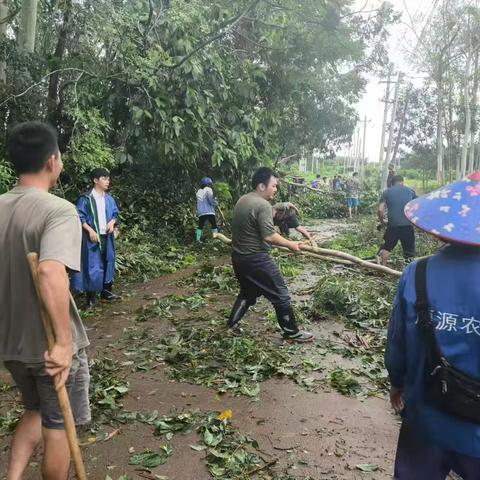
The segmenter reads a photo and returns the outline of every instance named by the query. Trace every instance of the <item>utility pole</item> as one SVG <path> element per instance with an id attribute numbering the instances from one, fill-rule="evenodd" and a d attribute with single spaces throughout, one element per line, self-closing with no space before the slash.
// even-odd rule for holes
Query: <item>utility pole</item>
<path id="1" fill-rule="evenodd" d="M 406 114 L 408 110 L 408 107 L 410 99 L 410 88 L 409 88 L 406 93 L 404 101 L 404 106 L 401 118 L 400 123 L 399 129 L 391 161 L 395 164 L 397 163 L 396 160 L 397 155 L 401 139 L 401 137 L 405 123 L 406 118 Z"/>
<path id="2" fill-rule="evenodd" d="M 366 129 L 367 125 L 370 121 L 371 120 L 367 120 L 367 116 L 365 115 L 364 119 L 360 122 L 363 123 L 363 137 L 362 154 L 359 167 L 360 173 L 360 177 L 362 180 L 364 176 L 364 172 L 366 161 Z"/>
<path id="3" fill-rule="evenodd" d="M 387 152 L 383 168 L 382 186 L 382 190 L 385 190 L 387 185 L 388 171 L 388 165 L 390 161 L 392 151 L 394 132 L 395 123 L 398 104 L 399 96 L 399 92 L 403 74 L 400 72 L 396 83 L 394 101 L 392 111 L 390 124 L 389 129 L 389 135 L 387 147 Z"/>
<path id="4" fill-rule="evenodd" d="M 386 128 L 388 112 L 390 101 L 390 97 L 391 77 L 392 73 L 391 68 L 389 68 L 388 75 L 386 83 L 386 88 L 385 97 L 382 101 L 385 103 L 383 121 L 382 127 L 381 142 L 379 158 L 379 164 L 382 168 L 384 159 L 385 149 L 385 140 Z M 384 83 L 383 81 L 379 83 Z"/>

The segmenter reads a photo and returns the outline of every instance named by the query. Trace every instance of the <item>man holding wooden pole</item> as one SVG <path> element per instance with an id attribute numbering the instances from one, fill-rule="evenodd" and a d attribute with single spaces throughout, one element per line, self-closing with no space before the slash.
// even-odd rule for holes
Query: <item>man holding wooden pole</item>
<path id="1" fill-rule="evenodd" d="M 81 226 L 75 207 L 66 201 L 47 192 L 55 185 L 63 167 L 55 130 L 41 122 L 28 122 L 19 125 L 10 133 L 8 144 L 9 158 L 18 176 L 18 184 L 9 192 L 0 196 L 0 247 L 4 260 L 0 273 L 0 358 L 10 372 L 21 393 L 25 411 L 17 427 L 12 444 L 7 480 L 20 480 L 35 448 L 43 439 L 44 451 L 41 476 L 47 480 L 66 480 L 70 465 L 70 454 L 62 413 L 56 393 L 66 385 L 76 425 L 81 425 L 90 422 L 90 411 L 88 397 L 89 378 L 88 363 L 85 350 L 89 343 L 77 309 L 70 295 L 67 269 L 80 270 Z M 39 255 L 38 285 L 46 315 L 50 318 L 55 337 L 53 346 L 49 350 L 41 316 L 41 310 L 26 255 L 34 251 Z"/>
<path id="2" fill-rule="evenodd" d="M 269 254 L 272 245 L 287 248 L 293 252 L 300 252 L 300 244 L 290 241 L 275 232 L 272 208 L 269 201 L 273 199 L 277 191 L 278 178 L 272 170 L 266 167 L 261 167 L 254 174 L 252 178 L 252 187 L 253 191 L 241 197 L 234 208 L 232 224 L 232 262 L 234 271 L 240 286 L 240 291 L 232 309 L 227 325 L 231 332 L 238 335 L 242 333 L 240 322 L 250 307 L 254 305 L 258 297 L 264 296 L 272 303 L 275 309 L 278 323 L 282 330 L 284 339 L 298 342 L 307 342 L 313 340 L 313 335 L 298 328 L 291 302 L 289 292 L 281 273 Z"/>

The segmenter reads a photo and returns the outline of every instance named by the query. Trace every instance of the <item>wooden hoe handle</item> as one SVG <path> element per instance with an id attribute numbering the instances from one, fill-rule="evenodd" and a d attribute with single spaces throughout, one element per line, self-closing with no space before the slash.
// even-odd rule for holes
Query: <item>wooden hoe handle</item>
<path id="1" fill-rule="evenodd" d="M 76 433 L 75 424 L 67 391 L 64 384 L 57 392 L 59 402 L 64 419 L 65 428 L 70 451 L 78 480 L 87 480 L 86 474 Z M 41 316 L 48 344 L 48 351 L 52 349 L 55 343 L 55 334 L 51 320 L 42 300 L 39 287 L 38 270 L 39 261 L 37 253 L 29 253 L 27 257 L 33 281 L 40 305 L 41 312 Z"/>

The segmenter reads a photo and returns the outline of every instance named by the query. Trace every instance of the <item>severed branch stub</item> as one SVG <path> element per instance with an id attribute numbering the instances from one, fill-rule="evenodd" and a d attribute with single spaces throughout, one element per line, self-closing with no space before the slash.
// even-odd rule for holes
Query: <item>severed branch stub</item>
<path id="1" fill-rule="evenodd" d="M 379 272 L 388 274 L 397 277 L 401 276 L 402 272 L 392 269 L 388 267 L 376 264 L 372 262 L 366 261 L 347 253 L 335 250 L 316 247 L 304 244 L 300 244 L 301 254 L 324 261 L 328 261 L 348 265 L 357 265 Z M 232 240 L 220 233 L 215 233 L 213 237 L 220 240 L 224 243 L 231 244 Z M 278 250 L 290 252 L 289 248 L 274 246 Z"/>

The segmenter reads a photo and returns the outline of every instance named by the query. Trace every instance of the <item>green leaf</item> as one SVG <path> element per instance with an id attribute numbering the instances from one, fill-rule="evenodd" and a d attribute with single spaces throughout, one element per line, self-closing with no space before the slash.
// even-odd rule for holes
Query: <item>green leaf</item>
<path id="1" fill-rule="evenodd" d="M 190 445 L 190 447 L 192 450 L 199 451 L 203 451 L 207 449 L 207 446 L 203 445 Z"/>
<path id="2" fill-rule="evenodd" d="M 130 459 L 129 465 L 138 465 L 147 468 L 153 468 L 157 466 L 165 464 L 167 460 L 171 453 L 164 450 L 162 452 L 158 453 L 147 451 L 140 454 L 133 455 Z"/>
<path id="3" fill-rule="evenodd" d="M 365 472 L 374 472 L 378 470 L 378 468 L 379 468 L 377 464 L 359 464 L 355 467 L 359 470 Z"/>

